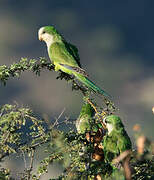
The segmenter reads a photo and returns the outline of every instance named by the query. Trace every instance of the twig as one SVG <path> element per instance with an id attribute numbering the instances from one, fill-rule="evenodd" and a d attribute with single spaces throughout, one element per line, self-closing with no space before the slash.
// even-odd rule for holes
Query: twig
<path id="1" fill-rule="evenodd" d="M 124 161 L 123 164 L 124 171 L 126 180 L 131 180 L 132 179 L 131 176 L 131 172 L 130 165 L 129 164 L 130 158 L 131 157 L 127 156 Z"/>
<path id="2" fill-rule="evenodd" d="M 100 121 L 104 129 L 106 129 L 106 127 L 102 120 L 99 116 L 99 112 L 98 112 L 96 107 L 95 106 L 88 97 L 87 101 L 92 107 L 95 111 L 96 113 L 96 115 Z M 104 113 L 105 113 L 105 112 L 104 111 Z"/>
<path id="3" fill-rule="evenodd" d="M 129 163 L 130 159 L 130 154 L 133 152 L 130 150 L 126 150 L 128 151 L 125 151 L 118 156 L 118 157 L 113 160 L 113 163 L 116 164 L 121 162 L 122 161 L 124 171 L 126 180 L 131 180 L 131 171 Z"/>
<path id="4" fill-rule="evenodd" d="M 3 136 L 6 138 L 0 143 L 5 144 L 6 143 L 10 135 L 10 131 L 9 133 L 8 130 Z"/>
<path id="5" fill-rule="evenodd" d="M 31 173 L 33 169 L 34 153 L 35 151 L 34 147 L 31 152 L 31 156 L 29 169 L 27 169 L 27 180 L 30 180 L 31 176 Z"/>
<path id="6" fill-rule="evenodd" d="M 65 107 L 60 114 L 55 120 L 55 121 L 51 127 L 52 128 L 58 125 L 58 121 L 64 113 L 65 111 Z"/>
<path id="7" fill-rule="evenodd" d="M 9 154 L 7 151 L 6 153 L 4 153 L 0 154 L 0 161 L 2 161 L 2 159 L 10 155 Z"/>
<path id="8" fill-rule="evenodd" d="M 132 151 L 131 150 L 127 150 L 123 152 L 122 152 L 119 156 L 112 160 L 114 161 L 112 161 L 114 164 L 119 163 L 132 153 Z"/>
<path id="9" fill-rule="evenodd" d="M 21 149 L 23 156 L 24 163 L 25 165 L 25 169 L 27 169 L 27 164 L 24 151 L 22 150 Z"/>

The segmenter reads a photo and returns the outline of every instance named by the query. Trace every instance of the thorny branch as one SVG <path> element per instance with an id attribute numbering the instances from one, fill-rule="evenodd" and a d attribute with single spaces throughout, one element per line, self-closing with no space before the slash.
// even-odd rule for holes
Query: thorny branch
<path id="1" fill-rule="evenodd" d="M 46 60 L 46 59 L 42 58 L 41 57 L 39 61 L 33 60 L 28 61 L 26 58 L 21 60 L 19 63 L 14 64 L 9 67 L 4 66 L 0 66 L 0 80 L 5 84 L 7 80 L 11 77 L 18 77 L 21 73 L 22 72 L 28 70 L 32 70 L 35 74 L 40 75 L 41 70 L 44 69 L 48 69 L 49 71 L 54 70 L 54 65 L 53 65 Z M 91 94 L 88 88 L 87 88 L 82 85 L 73 77 L 67 74 L 60 71 L 60 73 L 57 79 L 64 79 L 67 81 L 72 81 L 72 90 L 78 90 L 82 93 L 85 98 L 86 101 L 92 106 L 95 111 L 95 115 L 98 117 L 104 128 L 104 125 L 102 121 L 103 117 L 115 111 L 115 107 L 112 101 L 109 100 L 103 97 L 102 96 L 103 102 L 107 108 L 100 108 L 97 104 L 93 102 L 92 98 L 90 96 Z M 14 150 L 18 153 L 22 152 L 24 160 L 25 166 L 26 171 L 25 176 L 28 180 L 30 180 L 33 167 L 34 156 L 35 152 L 35 148 L 41 145 L 50 141 L 49 139 L 46 139 L 46 141 L 37 142 L 33 144 L 28 147 L 28 151 L 31 153 L 30 160 L 29 168 L 27 168 L 27 165 L 25 155 L 23 150 L 19 148 Z M 127 180 L 131 180 L 131 173 L 129 165 L 129 163 L 131 151 L 126 151 L 122 153 L 115 160 L 114 158 L 114 163 L 118 163 L 122 161 L 123 161 L 123 166 L 125 174 L 125 176 Z M 59 120 L 65 112 L 65 107 L 57 118 L 56 118 L 54 123 L 50 126 L 50 129 L 48 129 L 48 131 L 60 125 L 64 123 L 66 124 L 69 122 L 69 118 L 67 118 L 63 121 L 59 123 Z M 47 134 L 43 131 L 38 135 L 32 137 L 34 138 L 38 138 Z M 5 157 L 9 155 L 9 153 L 5 153 L 0 155 L 0 160 Z M 88 171 L 88 162 L 90 164 L 91 162 L 91 151 L 89 154 L 89 161 L 88 161 L 87 165 L 87 169 Z M 37 119 L 33 117 L 27 116 L 29 119 L 30 117 L 32 121 L 37 121 Z M 20 147 L 27 144 L 27 140 L 26 142 L 19 144 Z M 9 132 L 6 136 L 5 140 L 6 142 L 9 136 Z M 90 136 L 90 145 L 92 145 L 91 138 Z M 91 136 L 91 131 L 89 135 Z M 38 125 L 37 123 L 34 125 Z"/>
<path id="2" fill-rule="evenodd" d="M 130 156 L 132 153 L 132 151 L 131 150 L 127 150 L 127 151 L 122 152 L 119 156 L 114 159 L 113 162 L 114 164 L 118 164 L 118 163 L 122 162 L 124 170 L 126 180 L 131 180 L 131 176 L 130 161 Z"/>
<path id="3" fill-rule="evenodd" d="M 65 107 L 56 119 L 55 117 L 55 120 L 52 126 L 50 127 L 52 128 L 58 125 L 58 122 L 60 118 L 61 118 L 65 111 Z"/>
<path id="4" fill-rule="evenodd" d="M 17 63 L 12 64 L 10 67 L 4 66 L 6 65 L 0 66 L 0 81 L 5 85 L 7 80 L 11 77 L 19 77 L 21 73 L 25 71 L 30 70 L 36 74 L 36 75 L 40 75 L 41 71 L 44 69 L 50 70 L 48 71 L 54 70 L 54 65 L 49 62 L 44 58 L 41 57 L 39 60 L 32 59 L 28 60 L 27 58 L 21 58 L 21 60 Z M 78 82 L 74 77 L 74 76 L 69 75 L 61 71 L 59 71 L 59 75 L 58 75 L 57 79 L 64 79 L 67 81 L 72 81 L 72 90 L 80 90 L 85 97 L 89 96 L 89 89 L 85 87 L 84 86 L 79 84 Z M 110 104 L 114 110 L 114 108 L 115 108 L 113 103 L 111 102 L 113 101 L 107 100 L 107 99 L 103 97 L 104 99 L 105 104 L 106 104 L 108 108 Z M 97 108 L 95 107 L 95 111 L 97 112 L 99 110 L 96 110 Z"/>
<path id="5" fill-rule="evenodd" d="M 32 148 L 31 152 L 30 165 L 28 169 L 26 170 L 27 172 L 27 180 L 30 180 L 31 176 L 31 173 L 33 169 L 33 168 L 34 154 L 35 150 L 36 149 Z"/>

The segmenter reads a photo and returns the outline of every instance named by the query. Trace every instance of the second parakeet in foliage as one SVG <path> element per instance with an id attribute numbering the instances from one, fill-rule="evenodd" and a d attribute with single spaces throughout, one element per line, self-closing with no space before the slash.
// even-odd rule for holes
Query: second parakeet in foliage
<path id="1" fill-rule="evenodd" d="M 132 148 L 131 141 L 128 135 L 120 118 L 121 117 L 119 117 L 115 115 L 110 115 L 103 119 L 106 126 L 107 130 L 108 131 L 103 140 L 103 145 L 105 158 L 107 162 L 110 162 L 119 155 L 123 152 L 127 150 L 132 150 L 130 149 Z"/>
<path id="2" fill-rule="evenodd" d="M 46 42 L 47 46 L 47 48 L 50 59 L 55 66 L 55 71 L 61 70 L 61 71 L 66 73 L 70 75 L 72 75 L 85 85 L 87 88 L 95 92 L 96 93 L 100 94 L 109 98 L 111 96 L 103 90 L 97 86 L 91 81 L 88 78 L 88 76 L 86 72 L 81 68 L 79 55 L 78 54 L 78 49 L 73 45 L 67 42 L 59 32 L 52 26 L 46 26 L 41 28 L 40 28 L 38 33 L 39 39 L 39 40 L 44 41 Z"/>
<path id="3" fill-rule="evenodd" d="M 84 102 L 82 106 L 82 108 L 80 112 L 80 114 L 76 121 L 76 128 L 78 132 L 79 133 L 83 134 L 87 132 L 90 132 L 95 134 L 101 127 L 102 129 L 102 124 L 100 123 L 96 123 L 94 119 L 95 112 L 93 108 L 89 103 L 85 102 Z"/>
<path id="4" fill-rule="evenodd" d="M 82 134 L 86 132 L 87 131 L 93 130 L 92 129 L 91 124 L 92 118 L 94 115 L 94 110 L 89 103 L 84 103 L 81 110 L 80 114 L 77 120 L 76 121 L 76 126 L 78 133 L 82 133 Z"/>

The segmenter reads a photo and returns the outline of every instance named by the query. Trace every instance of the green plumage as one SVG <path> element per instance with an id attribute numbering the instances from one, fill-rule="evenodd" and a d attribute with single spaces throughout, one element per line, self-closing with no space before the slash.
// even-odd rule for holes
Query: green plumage
<path id="1" fill-rule="evenodd" d="M 84 103 L 81 110 L 80 114 L 77 120 L 76 121 L 76 126 L 78 133 L 82 133 L 82 134 L 86 132 L 91 130 L 92 129 L 91 125 L 92 121 L 92 118 L 94 114 L 94 110 L 91 106 L 90 104 L 86 103 Z"/>
<path id="2" fill-rule="evenodd" d="M 75 46 L 71 44 L 66 42 L 65 40 L 59 32 L 52 26 L 46 26 L 39 30 L 39 35 L 41 39 L 45 41 L 48 47 L 48 53 L 51 60 L 55 66 L 55 71 L 61 70 L 62 71 L 66 73 L 74 76 L 88 88 L 96 93 L 98 93 L 107 97 L 111 97 L 106 92 L 97 86 L 91 81 L 87 78 L 87 76 L 86 72 L 82 69 L 81 70 L 80 60 L 78 52 L 78 50 Z"/>
<path id="3" fill-rule="evenodd" d="M 131 141 L 128 135 L 120 118 L 121 117 L 119 117 L 115 115 L 111 115 L 106 117 L 105 121 L 106 127 L 107 125 L 108 132 L 105 136 L 103 142 L 104 152 L 105 156 L 105 160 L 109 162 L 110 162 L 121 153 L 127 150 L 130 150 L 132 146 L 131 143 Z"/>
<path id="4" fill-rule="evenodd" d="M 80 114 L 77 120 L 76 121 L 76 128 L 78 132 L 79 133 L 83 134 L 87 132 L 95 133 L 99 130 L 98 129 L 102 128 L 102 124 L 100 123 L 96 123 L 94 118 L 93 118 L 95 114 L 95 110 L 93 108 L 89 103 L 85 102 L 84 103 L 81 110 Z"/>
<path id="5" fill-rule="evenodd" d="M 73 57 L 76 61 L 79 67 L 81 68 L 80 59 L 78 52 L 78 50 L 75 46 L 71 44 L 66 42 L 65 40 L 64 42 L 65 46 L 69 52 L 71 54 L 72 54 Z"/>
<path id="6" fill-rule="evenodd" d="M 111 96 L 103 90 L 101 89 L 97 86 L 91 81 L 86 77 L 85 77 L 82 75 L 78 75 L 76 76 L 79 81 L 80 81 L 86 86 L 93 90 L 93 91 L 103 95 L 107 97 L 111 98 Z"/>

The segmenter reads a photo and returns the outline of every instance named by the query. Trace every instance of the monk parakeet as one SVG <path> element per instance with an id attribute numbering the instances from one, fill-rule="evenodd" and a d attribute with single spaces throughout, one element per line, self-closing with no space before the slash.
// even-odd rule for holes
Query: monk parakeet
<path id="1" fill-rule="evenodd" d="M 88 76 L 86 72 L 81 68 L 79 55 L 78 54 L 78 49 L 73 45 L 67 42 L 59 32 L 52 26 L 44 26 L 46 27 L 41 27 L 38 32 L 39 40 L 44 41 L 45 41 L 50 59 L 55 66 L 55 71 L 61 70 L 61 71 L 66 73 L 70 75 L 72 75 L 85 85 L 87 88 L 95 92 L 107 97 L 111 97 L 106 92 L 97 86 L 91 81 L 88 78 Z"/>
<path id="2" fill-rule="evenodd" d="M 94 110 L 89 103 L 84 103 L 81 110 L 80 114 L 77 120 L 76 121 L 76 126 L 78 133 L 82 133 L 82 134 L 88 131 L 91 131 L 92 129 L 91 125 L 92 121 L 92 117 L 94 116 Z"/>
<path id="3" fill-rule="evenodd" d="M 95 114 L 95 110 L 93 108 L 89 103 L 85 102 L 84 103 L 82 106 L 82 108 L 79 116 L 77 120 L 76 121 L 76 126 L 78 133 L 80 133 L 84 134 L 86 132 L 90 132 L 96 134 L 97 133 L 99 129 L 103 128 L 102 124 L 100 123 L 96 123 L 93 118 Z"/>
<path id="4" fill-rule="evenodd" d="M 105 136 L 103 140 L 103 145 L 105 157 L 105 160 L 108 162 L 110 162 L 121 153 L 127 150 L 130 150 L 131 148 L 131 141 L 128 135 L 120 118 L 121 117 L 119 117 L 115 115 L 110 115 L 103 119 L 105 125 L 106 125 L 107 130 L 107 134 Z"/>

